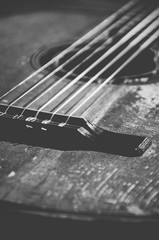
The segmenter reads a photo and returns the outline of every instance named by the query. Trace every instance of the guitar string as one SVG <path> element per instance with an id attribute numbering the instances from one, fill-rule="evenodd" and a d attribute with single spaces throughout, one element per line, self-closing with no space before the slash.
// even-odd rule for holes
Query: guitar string
<path id="1" fill-rule="evenodd" d="M 67 88 L 65 88 L 61 91 L 63 92 L 67 90 L 70 86 L 71 85 L 73 85 L 73 80 L 68 86 L 67 84 Z M 47 101 L 46 105 L 45 105 L 41 108 L 39 109 L 36 115 L 37 116 L 40 111 L 49 103 Z M 54 96 L 55 97 L 50 100 L 53 101 L 56 97 L 57 99 L 57 96 L 61 95 L 61 92 L 58 93 L 58 94 Z M 144 23 L 143 25 L 143 21 L 142 23 L 141 21 L 138 27 L 142 26 L 143 28 Z M 144 18 L 146 24 L 147 20 L 149 20 L 150 22 L 149 15 L 146 19 L 146 21 Z M 141 29 L 137 28 L 137 32 Z M 134 32 L 132 32 L 132 35 L 134 35 Z M 124 36 L 124 41 L 123 42 L 126 40 Z M 128 40 L 130 38 L 130 34 L 129 36 Z M 23 112 L 24 114 L 24 110 L 21 114 L 21 116 Z M 79 76 L 78 77 L 79 79 Z"/>
<path id="2" fill-rule="evenodd" d="M 99 58 L 88 68 L 79 75 L 64 88 L 54 96 L 39 109 L 38 110 L 37 114 L 49 104 L 54 101 L 58 97 L 66 91 L 77 82 L 87 73 L 96 66 L 103 60 L 107 57 L 122 45 L 137 33 L 145 26 L 155 18 L 159 15 L 158 9 L 156 10 L 145 18 L 145 19 L 138 24 L 130 31 L 119 41 L 114 45 L 105 53 Z"/>
<path id="3" fill-rule="evenodd" d="M 125 51 L 124 51 L 118 56 L 116 56 L 118 57 L 114 59 L 111 63 L 111 64 L 108 65 L 107 68 L 111 65 L 118 59 L 119 59 L 119 57 L 123 56 L 126 51 Z M 89 84 L 87 82 L 86 86 L 81 89 L 80 90 L 80 91 L 77 92 L 77 94 Z M 158 25 L 158 21 L 155 21 L 156 22 L 152 24 L 154 25 L 155 23 L 157 27 Z M 148 28 L 152 30 L 152 25 Z M 96 79 L 99 75 L 99 74 L 95 76 L 94 78 L 94 80 L 96 76 Z M 90 82 L 91 83 L 93 79 L 91 79 Z M 146 32 L 144 31 L 144 33 L 148 33 Z M 125 49 L 127 50 L 129 48 Z M 106 69 L 105 67 L 104 71 Z M 74 98 L 76 96 L 75 94 Z M 69 100 L 70 101 L 72 98 Z M 101 72 L 100 73 L 101 75 Z"/>
<path id="4" fill-rule="evenodd" d="M 50 85 L 45 89 L 44 88 L 43 92 L 38 94 L 28 102 L 24 105 L 24 109 L 21 114 L 22 116 L 24 112 L 26 108 L 27 108 L 37 101 L 58 85 L 69 76 L 80 66 L 86 62 L 89 59 L 102 49 L 110 44 L 113 39 L 114 38 L 118 36 L 123 34 L 123 31 L 121 30 L 125 29 L 125 24 L 119 31 L 120 34 L 118 34 L 118 31 L 114 36 L 109 38 L 100 46 L 95 49 L 94 50 L 92 53 L 85 58 L 73 68 L 69 71 L 63 76 L 61 77 L 59 81 L 55 83 Z M 21 97 L 15 100 L 12 104 L 14 103 L 15 104 Z M 135 15 L 134 19 L 130 19 L 128 23 L 127 24 L 136 18 L 136 16 Z M 141 13 L 140 14 L 141 16 Z"/>
<path id="5" fill-rule="evenodd" d="M 159 18 L 144 31 L 134 40 L 122 51 L 111 61 L 94 76 L 84 85 L 73 95 L 63 104 L 53 113 L 55 114 L 59 113 L 57 112 L 59 111 L 72 100 L 87 87 L 93 82 L 97 79 L 98 79 L 101 74 L 103 73 L 115 63 L 129 51 L 138 44 L 141 40 L 147 36 L 147 34 L 148 34 L 154 30 L 154 28 L 158 27 L 158 24 Z"/>
<path id="6" fill-rule="evenodd" d="M 43 71 L 59 59 L 79 45 L 86 41 L 88 41 L 88 39 L 90 39 L 108 25 L 112 23 L 111 22 L 115 21 L 116 17 L 117 19 L 119 15 L 122 14 L 130 9 L 139 2 L 137 1 L 139 0 L 132 0 L 123 6 L 110 16 L 100 23 L 94 28 L 87 33 L 68 47 L 63 51 L 56 56 L 41 67 L 26 78 L 18 84 L 12 88 L 7 92 L 0 97 L 1 100 L 3 98 L 18 87 L 22 85 Z"/>
<path id="7" fill-rule="evenodd" d="M 10 106 L 11 106 L 24 97 L 29 93 L 39 86 L 39 85 L 43 84 L 47 80 L 53 76 L 53 75 L 59 71 L 67 64 L 77 56 L 83 52 L 83 50 L 88 49 L 89 44 L 91 44 L 95 43 L 100 39 L 102 39 L 103 34 L 108 34 L 106 29 L 104 32 L 104 33 L 102 33 L 94 39 L 88 44 L 83 48 L 80 50 L 70 58 L 69 59 L 59 66 L 53 71 L 45 77 L 35 84 L 30 88 L 26 91 L 13 101 L 9 104 L 8 109 L 6 109 L 7 112 Z M 55 87 L 61 83 L 64 79 L 64 77 L 57 82 L 53 84 L 54 86 Z M 5 96 L 3 95 L 0 99 L 1 99 Z M 69 74 L 68 72 L 67 76 L 65 76 L 66 78 Z M 8 93 L 10 93 L 9 91 Z M 6 94 L 5 95 L 6 97 Z"/>
<path id="8" fill-rule="evenodd" d="M 159 38 L 159 30 L 157 30 L 149 39 L 144 42 L 134 54 L 121 65 L 118 69 L 103 82 L 91 95 L 87 98 L 74 110 L 70 113 L 65 123 L 60 126 L 63 126 L 68 123 L 69 119 L 85 104 L 96 94 L 107 84 L 124 68 L 127 65 L 136 57 L 144 50 L 149 46 L 156 40 Z"/>

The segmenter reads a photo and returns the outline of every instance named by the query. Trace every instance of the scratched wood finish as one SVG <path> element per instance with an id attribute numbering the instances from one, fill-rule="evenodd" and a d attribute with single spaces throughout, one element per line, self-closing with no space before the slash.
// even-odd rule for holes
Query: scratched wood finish
<path id="1" fill-rule="evenodd" d="M 159 90 L 158 75 L 155 75 L 153 83 L 142 85 L 110 85 L 105 88 L 95 102 L 83 112 L 83 115 L 103 128 L 122 133 L 132 133 L 142 135 L 146 135 L 152 137 L 152 146 L 140 157 L 124 157 L 100 152 L 90 151 L 66 151 L 28 146 L 28 145 L 5 142 L 0 142 L 0 204 L 8 203 L 19 204 L 24 210 L 26 206 L 52 216 L 59 216 L 64 213 L 67 216 L 79 214 L 89 217 L 121 217 L 125 216 L 130 217 L 138 216 L 136 217 L 158 216 L 159 208 L 159 163 L 158 159 L 159 153 L 159 130 L 158 126 L 159 122 Z M 102 2 L 102 12 L 98 4 L 99 10 L 78 10 L 73 6 L 65 8 L 53 5 L 48 11 L 46 8 L 27 7 L 14 12 L 10 12 L 2 15 L 0 19 L 0 49 L 1 53 L 0 58 L 0 90 L 2 94 L 15 85 L 31 73 L 33 69 L 30 64 L 30 57 L 36 50 L 47 44 L 57 45 L 59 42 L 64 43 L 78 38 L 98 23 L 102 19 L 120 6 L 112 1 Z M 158 50 L 157 43 L 153 47 Z M 103 4 L 106 10 L 103 12 Z"/>

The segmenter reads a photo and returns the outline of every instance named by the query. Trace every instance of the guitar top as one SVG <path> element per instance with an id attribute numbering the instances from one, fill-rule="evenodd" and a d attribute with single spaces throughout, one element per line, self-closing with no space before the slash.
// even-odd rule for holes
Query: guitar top
<path id="1" fill-rule="evenodd" d="M 159 114 L 159 58 L 159 27 L 158 23 L 159 13 L 156 2 L 152 3 L 140 1 L 92 1 L 74 1 L 74 3 L 63 1 L 47 1 L 39 4 L 35 1 L 22 4 L 18 1 L 2 8 L 0 14 L 0 132 L 0 208 L 46 215 L 53 217 L 61 217 L 81 219 L 142 219 L 158 219 L 159 205 L 159 160 Z M 99 24 L 98 29 L 86 34 Z M 88 37 L 80 39 L 85 33 Z M 103 20 L 105 25 L 99 25 Z M 102 60 L 96 64 L 97 59 Z"/>

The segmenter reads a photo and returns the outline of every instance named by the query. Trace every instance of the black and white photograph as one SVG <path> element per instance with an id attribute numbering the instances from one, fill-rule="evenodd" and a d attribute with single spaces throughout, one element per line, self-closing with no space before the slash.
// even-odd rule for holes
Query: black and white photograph
<path id="1" fill-rule="evenodd" d="M 0 235 L 2 240 L 15 239 L 53 239 L 57 240 L 64 239 L 130 239 L 158 239 L 157 234 L 159 223 L 159 0 L 20 0 L 1 0 L 0 15 Z"/>

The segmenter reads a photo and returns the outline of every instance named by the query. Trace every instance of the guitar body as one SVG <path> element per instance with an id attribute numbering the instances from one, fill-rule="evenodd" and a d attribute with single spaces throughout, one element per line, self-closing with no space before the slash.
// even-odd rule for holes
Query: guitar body
<path id="1" fill-rule="evenodd" d="M 149 50 L 155 53 L 155 69 L 149 69 L 139 76 L 138 72 L 133 72 L 131 84 L 109 84 L 104 87 L 94 102 L 82 110 L 81 114 L 91 122 L 104 129 L 118 133 L 142 135 L 152 138 L 152 145 L 140 156 L 123 156 L 85 147 L 76 148 L 71 146 L 41 146 L 24 143 L 14 142 L 1 139 L 0 146 L 0 206 L 4 209 L 9 209 L 36 213 L 52 217 L 61 217 L 83 219 L 124 219 L 128 220 L 158 218 L 159 206 L 159 187 L 158 172 L 159 164 L 158 158 L 159 154 L 159 114 L 159 77 L 157 73 L 158 67 L 157 53 L 159 45 L 157 41 Z M 109 1 L 88 2 L 84 6 L 77 2 L 73 4 L 59 2 L 37 5 L 36 0 L 34 3 L 16 4 L 9 9 L 4 7 L 0 19 L 0 91 L 2 95 L 20 82 L 34 71 L 36 67 L 33 63 L 34 56 L 42 49 L 48 46 L 55 48 L 61 46 L 69 45 L 99 23 L 103 19 L 119 8 L 125 1 Z M 55 142 L 57 137 L 53 132 L 49 142 Z M 146 65 L 150 59 L 145 59 L 140 65 Z M 96 87 L 97 83 L 91 86 L 90 91 Z M 29 138 L 32 138 L 32 131 Z M 19 107 L 23 103 L 19 102 Z"/>

